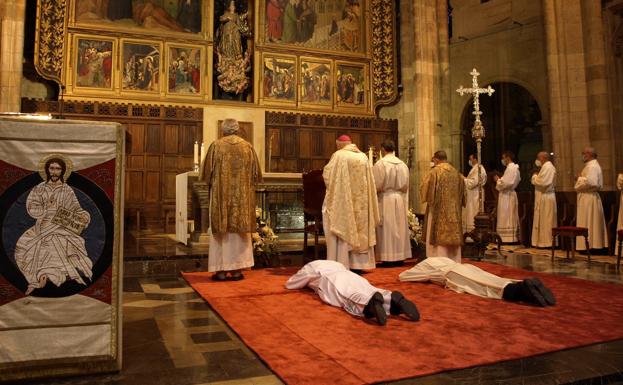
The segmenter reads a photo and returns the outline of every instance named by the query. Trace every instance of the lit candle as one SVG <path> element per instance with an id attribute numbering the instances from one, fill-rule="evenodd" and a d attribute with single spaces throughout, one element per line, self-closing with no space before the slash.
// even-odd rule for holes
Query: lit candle
<path id="1" fill-rule="evenodd" d="M 369 148 L 368 156 L 369 158 L 369 163 L 372 164 L 373 162 L 373 149 L 371 145 Z"/>
<path id="2" fill-rule="evenodd" d="M 195 165 L 199 163 L 198 160 L 199 154 L 199 150 L 198 143 L 199 142 L 195 141 L 194 146 L 194 163 Z"/>
<path id="3" fill-rule="evenodd" d="M 206 155 L 204 143 L 203 141 L 201 144 L 201 153 L 200 162 L 201 164 L 204 160 Z"/>

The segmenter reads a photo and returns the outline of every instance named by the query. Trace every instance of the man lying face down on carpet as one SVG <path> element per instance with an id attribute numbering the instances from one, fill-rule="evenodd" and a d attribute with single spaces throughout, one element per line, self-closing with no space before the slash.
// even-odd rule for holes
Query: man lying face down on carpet
<path id="1" fill-rule="evenodd" d="M 286 289 L 300 289 L 308 286 L 313 289 L 323 302 L 337 307 L 341 307 L 349 313 L 359 317 L 374 318 L 379 325 L 385 325 L 388 314 L 395 315 L 405 314 L 406 318 L 412 321 L 418 321 L 420 317 L 415 304 L 404 297 L 400 292 L 387 290 L 374 287 L 364 278 L 352 272 L 339 262 L 328 260 L 317 260 L 309 263 L 304 266 L 286 282 Z"/>
<path id="2" fill-rule="evenodd" d="M 458 263 L 451 259 L 444 257 L 429 257 L 412 268 L 401 273 L 398 278 L 402 281 L 424 282 L 429 281 L 442 285 L 451 290 L 461 293 L 467 293 L 486 298 L 502 299 L 515 302 L 523 302 L 543 307 L 555 305 L 556 301 L 551 291 L 537 278 L 529 278 L 522 281 L 499 277 L 483 270 L 473 265 Z"/>

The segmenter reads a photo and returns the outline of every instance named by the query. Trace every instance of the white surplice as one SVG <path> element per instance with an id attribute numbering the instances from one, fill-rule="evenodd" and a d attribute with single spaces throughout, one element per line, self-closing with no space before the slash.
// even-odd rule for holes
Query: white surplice
<path id="1" fill-rule="evenodd" d="M 232 233 L 212 234 L 210 227 L 209 232 L 210 236 L 209 245 L 208 268 L 208 272 L 230 271 L 248 268 L 254 266 L 253 250 L 251 233 Z"/>
<path id="2" fill-rule="evenodd" d="M 594 159 L 586 162 L 580 176 L 575 183 L 575 189 L 577 193 L 577 205 L 576 226 L 588 228 L 588 237 L 590 248 L 598 249 L 607 247 L 607 231 L 602 201 L 599 192 L 603 186 L 603 176 L 601 168 L 597 160 Z M 586 250 L 585 238 L 580 236 L 576 240 L 577 250 Z"/>
<path id="3" fill-rule="evenodd" d="M 618 175 L 617 182 L 617 189 L 621 190 L 620 199 L 620 203 L 618 217 L 617 230 L 619 230 L 623 229 L 623 173 Z"/>
<path id="4" fill-rule="evenodd" d="M 512 162 L 507 165 L 502 178 L 499 178 L 496 184 L 496 188 L 499 192 L 497 210 L 497 232 L 500 236 L 503 242 L 508 243 L 514 243 L 519 241 L 519 229 L 518 200 L 515 190 L 521 179 L 520 175 L 519 166 Z"/>
<path id="5" fill-rule="evenodd" d="M 466 195 L 466 205 L 463 210 L 463 216 L 462 220 L 464 233 L 472 231 L 474 228 L 474 218 L 478 213 L 480 208 L 479 205 L 479 192 L 487 182 L 487 174 L 485 168 L 481 165 L 474 165 L 465 179 Z M 478 171 L 480 167 L 480 176 L 479 178 Z M 484 190 L 483 192 L 483 201 L 484 199 Z"/>
<path id="6" fill-rule="evenodd" d="M 531 241 L 532 246 L 537 247 L 551 247 L 552 243 L 552 228 L 557 227 L 557 211 L 555 191 L 556 173 L 556 169 L 551 161 L 547 161 L 542 166 L 538 174 L 532 175 L 531 182 L 535 188 L 534 214 Z"/>
<path id="7" fill-rule="evenodd" d="M 400 261 L 411 257 L 410 236 L 407 217 L 408 206 L 409 170 L 405 163 L 390 152 L 373 166 L 373 172 L 378 195 L 380 222 L 376 229 L 377 243 L 375 249 L 377 261 Z"/>
<path id="8" fill-rule="evenodd" d="M 458 263 L 448 258 L 440 257 L 436 258 L 427 258 L 410 269 L 403 272 L 399 275 L 400 281 L 425 282 L 429 281 L 443 286 L 458 293 L 466 293 L 486 298 L 501 299 L 506 285 L 518 281 L 497 276 L 487 272 L 473 265 Z"/>
<path id="9" fill-rule="evenodd" d="M 384 299 L 383 310 L 389 315 L 391 296 L 391 291 L 374 287 L 364 278 L 350 271 L 341 263 L 329 260 L 315 260 L 302 267 L 296 274 L 289 278 L 285 285 L 287 289 L 300 289 L 308 286 L 319 296 L 322 301 L 333 306 L 340 307 L 350 314 L 361 317 L 365 307 L 376 292 L 380 292 Z"/>

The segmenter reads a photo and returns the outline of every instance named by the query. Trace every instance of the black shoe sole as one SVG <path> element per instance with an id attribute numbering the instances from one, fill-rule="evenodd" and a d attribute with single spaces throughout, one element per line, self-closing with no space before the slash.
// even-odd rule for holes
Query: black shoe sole
<path id="1" fill-rule="evenodd" d="M 374 313 L 374 317 L 379 325 L 382 326 L 386 325 L 387 317 L 383 305 L 384 300 L 382 295 L 378 292 L 373 295 L 370 301 L 372 302 L 372 308 Z"/>
<path id="2" fill-rule="evenodd" d="M 542 307 L 546 307 L 547 303 L 545 299 L 538 288 L 536 283 L 529 279 L 524 280 L 524 288 L 525 290 L 524 295 L 524 299 L 528 302 L 536 305 Z"/>
<path id="3" fill-rule="evenodd" d="M 550 289 L 545 286 L 537 277 L 530 279 L 534 282 L 535 286 L 539 291 L 547 304 L 547 305 L 551 306 L 556 305 L 556 300 L 553 294 Z"/>
<path id="4" fill-rule="evenodd" d="M 398 316 L 403 313 L 409 320 L 413 321 L 417 321 L 420 319 L 420 315 L 415 304 L 411 301 L 406 298 L 400 292 L 394 291 L 396 292 L 392 292 L 391 298 L 390 313 L 392 315 Z"/>

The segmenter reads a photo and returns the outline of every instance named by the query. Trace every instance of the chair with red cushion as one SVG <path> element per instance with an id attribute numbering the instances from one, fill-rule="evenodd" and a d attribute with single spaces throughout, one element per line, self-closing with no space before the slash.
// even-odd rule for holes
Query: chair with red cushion
<path id="1" fill-rule="evenodd" d="M 552 228 L 552 262 L 554 259 L 554 252 L 557 238 L 560 241 L 559 237 L 566 238 L 570 238 L 571 242 L 571 258 L 574 259 L 575 257 L 575 241 L 577 236 L 582 236 L 585 238 L 586 246 L 588 257 L 589 264 L 591 260 L 590 249 L 588 238 L 588 228 L 571 226 L 563 226 L 559 227 Z M 569 258 L 569 250 L 565 250 L 567 251 L 566 257 Z"/>
<path id="2" fill-rule="evenodd" d="M 305 263 L 309 262 L 307 245 L 308 241 L 308 234 L 314 234 L 314 259 L 319 259 L 318 247 L 319 235 L 323 235 L 322 206 L 324 200 L 326 189 L 322 174 L 322 170 L 312 170 L 302 175 L 303 181 L 304 225 L 304 259 Z"/>
<path id="3" fill-rule="evenodd" d="M 618 238 L 618 247 L 617 266 L 617 270 L 620 270 L 620 262 L 622 257 L 623 251 L 623 229 L 619 229 L 617 232 Z"/>

